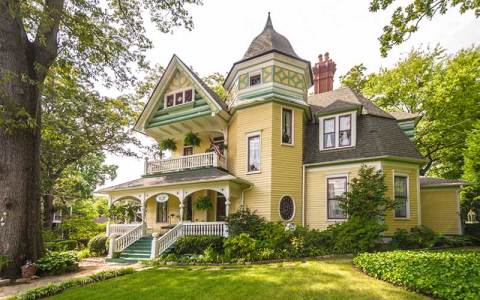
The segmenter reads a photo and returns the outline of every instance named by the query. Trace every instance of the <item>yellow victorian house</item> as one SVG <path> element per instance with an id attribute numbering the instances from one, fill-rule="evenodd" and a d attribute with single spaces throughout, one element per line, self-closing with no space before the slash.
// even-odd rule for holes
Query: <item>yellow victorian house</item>
<path id="1" fill-rule="evenodd" d="M 188 235 L 228 235 L 225 217 L 243 207 L 247 207 L 268 220 L 299 224 L 317 229 L 323 229 L 336 222 L 341 222 L 347 218 L 338 205 L 337 197 L 347 191 L 349 181 L 354 178 L 363 164 L 384 171 L 389 196 L 398 200 L 402 204 L 386 215 L 385 221 L 389 228 L 385 235 L 390 235 L 398 228 L 409 228 L 423 224 L 443 234 L 461 234 L 458 194 L 463 182 L 420 177 L 419 171 L 425 161 L 411 141 L 418 116 L 405 113 L 387 113 L 362 96 L 347 88 L 333 89 L 334 63 L 327 54 L 321 56 L 312 68 L 310 62 L 299 57 L 286 37 L 275 31 L 269 16 L 264 29 L 251 43 L 242 59 L 233 64 L 223 85 L 229 96 L 223 102 L 177 55 L 173 56 L 144 109 L 135 126 L 135 130 L 148 135 L 160 143 L 168 141 L 172 150 L 171 157 L 166 159 L 145 159 L 144 175 L 138 179 L 104 189 L 100 192 L 108 195 L 110 205 L 127 199 L 137 201 L 142 209 L 137 224 L 109 224 L 107 231 L 112 236 L 109 257 L 120 251 L 121 257 L 135 259 L 155 257 L 173 245 L 178 237 Z M 195 141 L 185 144 L 185 135 Z M 314 94 L 307 93 L 314 85 Z"/>

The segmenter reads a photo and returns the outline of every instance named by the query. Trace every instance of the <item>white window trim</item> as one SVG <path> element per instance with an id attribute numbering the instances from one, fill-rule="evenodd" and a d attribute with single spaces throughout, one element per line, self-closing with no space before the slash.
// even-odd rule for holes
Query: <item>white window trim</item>
<path id="1" fill-rule="evenodd" d="M 262 169 L 262 135 L 261 131 L 256 131 L 254 132 L 250 132 L 246 134 L 245 143 L 246 141 L 246 174 L 248 175 L 253 174 L 257 174 L 261 173 Z M 249 159 L 249 138 L 258 135 L 259 137 L 259 153 L 260 163 L 260 167 L 258 171 L 249 171 L 248 167 Z"/>
<path id="2" fill-rule="evenodd" d="M 249 88 L 254 87 L 260 86 L 264 83 L 263 82 L 262 70 L 263 69 L 248 73 L 248 86 Z M 251 85 L 251 77 L 256 76 L 259 75 L 260 77 L 260 82 L 259 84 Z"/>
<path id="3" fill-rule="evenodd" d="M 281 113 L 280 111 L 281 117 L 280 139 L 280 143 L 281 145 L 290 146 L 294 146 L 295 144 L 295 110 L 292 108 L 285 106 L 281 106 Z M 283 131 L 284 120 L 283 116 L 283 112 L 284 108 L 286 110 L 290 110 L 292 114 L 292 122 L 291 126 L 292 136 L 292 143 L 284 143 L 282 139 Z"/>
<path id="4" fill-rule="evenodd" d="M 351 148 L 356 146 L 356 135 L 357 129 L 356 131 L 357 119 L 357 111 L 352 111 L 350 112 L 346 112 L 332 115 L 328 115 L 319 117 L 319 145 L 320 151 L 325 151 L 330 150 Z M 349 115 L 351 116 L 351 144 L 348 146 L 339 146 L 339 134 L 340 130 L 339 117 Z M 324 119 L 330 119 L 334 117 L 335 123 L 335 147 L 325 148 L 324 145 Z"/>
<path id="5" fill-rule="evenodd" d="M 349 174 L 347 173 L 337 173 L 333 174 L 334 173 L 326 175 L 325 180 L 325 184 L 326 188 L 325 193 L 325 198 L 326 212 L 325 210 L 326 216 L 326 220 L 329 221 L 341 222 L 349 220 L 348 219 L 348 215 L 344 218 L 329 218 L 328 211 L 328 179 L 331 178 L 345 177 L 347 182 L 346 181 L 347 185 L 346 192 L 348 192 L 349 182 Z"/>
<path id="6" fill-rule="evenodd" d="M 279 199 L 278 206 L 278 212 L 280 219 L 281 220 L 286 222 L 290 222 L 291 221 L 295 218 L 296 210 L 296 205 L 294 197 L 293 197 L 290 195 L 284 194 L 286 195 L 282 195 Z M 282 218 L 280 211 L 280 207 L 281 201 L 283 197 L 290 197 L 292 199 L 293 203 L 293 213 L 291 218 L 287 220 Z"/>
<path id="7" fill-rule="evenodd" d="M 164 109 L 168 109 L 184 105 L 193 103 L 195 100 L 195 91 L 194 87 L 187 87 L 185 88 L 179 89 L 171 92 L 164 95 Z M 182 92 L 183 96 L 183 103 L 177 105 L 176 103 L 175 94 L 181 92 Z M 192 90 L 192 101 L 186 103 L 185 100 L 185 91 L 187 91 L 188 90 Z M 167 105 L 167 97 L 171 95 L 173 95 L 174 99 L 173 105 L 169 107 Z"/>
<path id="8" fill-rule="evenodd" d="M 406 213 L 406 217 L 397 217 L 395 214 L 395 209 L 393 209 L 393 218 L 397 220 L 410 220 L 411 215 L 410 210 L 410 197 L 411 199 L 410 190 L 410 185 L 409 176 L 407 173 L 399 172 L 395 172 L 395 170 L 392 170 L 392 196 L 395 201 L 395 176 L 399 176 L 406 177 L 407 183 L 407 192 Z"/>
<path id="9" fill-rule="evenodd" d="M 195 154 L 195 147 L 191 145 L 184 145 L 182 151 L 182 157 L 185 157 L 185 155 L 183 155 L 185 152 L 185 148 L 192 148 L 192 155 Z"/>

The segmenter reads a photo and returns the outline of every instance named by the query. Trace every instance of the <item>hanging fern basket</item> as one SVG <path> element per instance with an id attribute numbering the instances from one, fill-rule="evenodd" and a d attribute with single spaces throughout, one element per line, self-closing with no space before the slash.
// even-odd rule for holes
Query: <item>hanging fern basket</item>
<path id="1" fill-rule="evenodd" d="M 201 210 L 208 210 L 208 209 L 213 207 L 213 206 L 212 202 L 208 196 L 204 196 L 197 200 L 194 205 L 196 209 Z"/>
<path id="2" fill-rule="evenodd" d="M 160 143 L 160 147 L 162 150 L 166 150 L 175 151 L 177 148 L 175 140 L 170 138 L 169 138 L 162 140 Z"/>
<path id="3" fill-rule="evenodd" d="M 199 137 L 198 133 L 190 132 L 186 134 L 184 138 L 184 144 L 190 146 L 195 146 L 195 147 L 200 145 L 201 141 L 200 137 Z"/>

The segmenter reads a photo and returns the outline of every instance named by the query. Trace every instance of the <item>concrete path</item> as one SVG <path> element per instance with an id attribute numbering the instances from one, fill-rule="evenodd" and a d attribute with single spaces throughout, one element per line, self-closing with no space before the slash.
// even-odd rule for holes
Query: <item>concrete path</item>
<path id="1" fill-rule="evenodd" d="M 146 266 L 139 264 L 133 264 L 129 265 L 116 263 L 106 263 L 104 259 L 100 258 L 92 258 L 90 259 L 86 259 L 81 261 L 79 265 L 79 270 L 75 272 L 54 276 L 47 276 L 34 280 L 32 280 L 28 283 L 12 285 L 8 286 L 0 287 L 0 300 L 4 300 L 11 296 L 29 289 L 34 287 L 47 285 L 51 283 L 55 283 L 65 281 L 71 279 L 85 276 L 96 273 L 101 271 L 121 268 L 130 267 L 137 269 L 141 268 Z"/>

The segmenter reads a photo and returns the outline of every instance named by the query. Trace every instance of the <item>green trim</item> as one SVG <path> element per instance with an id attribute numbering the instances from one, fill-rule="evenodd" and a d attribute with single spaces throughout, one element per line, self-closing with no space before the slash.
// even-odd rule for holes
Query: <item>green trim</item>
<path id="1" fill-rule="evenodd" d="M 406 158 L 391 156 L 375 156 L 377 157 L 357 158 L 325 162 L 313 163 L 304 164 L 302 165 L 308 168 L 313 167 L 318 167 L 334 165 L 341 165 L 354 163 L 358 163 L 376 161 L 396 162 L 407 163 L 411 163 L 421 165 L 425 163 L 425 160 L 422 160 L 413 158 L 409 158 L 405 157 Z"/>
<path id="2" fill-rule="evenodd" d="M 423 191 L 433 190 L 442 189 L 460 189 L 469 184 L 452 184 L 450 185 L 420 185 L 420 190 Z"/>
<path id="3" fill-rule="evenodd" d="M 170 119 L 165 121 L 159 122 L 151 123 L 145 128 L 152 128 L 161 126 L 169 124 L 187 120 L 195 118 L 200 117 L 211 114 L 211 111 L 207 111 L 205 112 L 199 112 L 192 115 L 192 114 L 182 116 L 174 119 Z"/>

